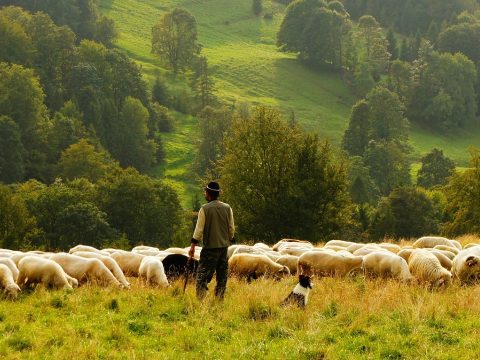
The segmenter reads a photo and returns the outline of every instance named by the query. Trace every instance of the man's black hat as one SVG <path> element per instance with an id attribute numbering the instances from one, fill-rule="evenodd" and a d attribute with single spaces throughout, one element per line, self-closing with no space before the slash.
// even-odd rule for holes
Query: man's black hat
<path id="1" fill-rule="evenodd" d="M 216 182 L 209 182 L 205 189 L 206 190 L 213 192 L 219 193 L 220 191 L 220 187 L 218 183 Z"/>

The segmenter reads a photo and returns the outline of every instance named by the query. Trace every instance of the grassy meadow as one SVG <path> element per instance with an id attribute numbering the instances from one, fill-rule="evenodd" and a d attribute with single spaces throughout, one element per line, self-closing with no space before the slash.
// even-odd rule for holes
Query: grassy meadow
<path id="1" fill-rule="evenodd" d="M 172 76 L 158 58 L 151 55 L 151 28 L 161 14 L 175 7 L 185 8 L 195 16 L 198 24 L 199 40 L 203 47 L 202 53 L 207 56 L 213 75 L 217 96 L 227 105 L 244 103 L 261 104 L 277 107 L 288 117 L 294 111 L 296 119 L 308 131 L 314 131 L 338 144 L 347 125 L 351 107 L 356 99 L 339 74 L 323 72 L 305 67 L 296 60 L 294 55 L 279 52 L 276 47 L 276 35 L 285 11 L 284 6 L 269 0 L 264 0 L 264 14 L 272 14 L 271 20 L 251 13 L 251 0 L 99 0 L 101 12 L 114 19 L 120 34 L 116 45 L 124 50 L 142 67 L 145 78 L 151 85 L 158 75 L 164 76 L 173 92 L 188 93 L 187 81 L 183 75 Z M 176 131 L 164 137 L 166 163 L 155 170 L 153 174 L 164 174 L 180 193 L 183 205 L 188 206 L 196 188 L 189 165 L 194 161 L 195 140 L 198 135 L 195 118 L 178 114 Z M 412 127 L 411 142 L 414 149 L 413 158 L 417 160 L 434 147 L 439 147 L 460 166 L 466 166 L 469 158 L 467 147 L 480 144 L 480 129 L 456 134 L 433 134 L 417 127 Z"/>
<path id="2" fill-rule="evenodd" d="M 40 288 L 30 293 L 22 293 L 16 301 L 0 300 L 0 358 L 5 359 L 245 359 L 440 359 L 475 358 L 480 351 L 479 286 L 460 287 L 457 283 L 442 291 L 432 291 L 418 285 L 405 285 L 393 280 L 365 280 L 361 275 L 355 278 L 340 279 L 330 278 L 316 279 L 305 311 L 293 306 L 283 308 L 278 305 L 296 285 L 296 279 L 292 277 L 279 281 L 261 279 L 250 284 L 234 279 L 229 280 L 225 302 L 219 303 L 212 297 L 213 283 L 205 302 L 197 302 L 193 284 L 188 285 L 186 294 L 182 294 L 182 281 L 175 282 L 169 289 L 151 289 L 131 277 L 132 289 L 124 290 L 87 285 L 70 292 L 50 291 Z M 478 238 L 465 236 L 461 243 L 480 242 Z"/>

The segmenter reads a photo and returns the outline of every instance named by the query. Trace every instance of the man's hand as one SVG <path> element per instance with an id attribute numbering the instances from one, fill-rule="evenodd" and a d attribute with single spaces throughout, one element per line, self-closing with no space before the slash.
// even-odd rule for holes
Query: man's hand
<path id="1" fill-rule="evenodd" d="M 190 248 L 188 254 L 190 258 L 194 258 L 195 252 L 195 245 L 196 244 L 192 243 Z"/>

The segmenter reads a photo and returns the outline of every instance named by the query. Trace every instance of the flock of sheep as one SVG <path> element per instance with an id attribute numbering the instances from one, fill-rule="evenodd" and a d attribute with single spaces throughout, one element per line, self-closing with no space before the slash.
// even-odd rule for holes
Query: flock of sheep
<path id="1" fill-rule="evenodd" d="M 422 237 L 409 246 L 400 246 L 392 243 L 364 244 L 340 240 L 331 240 L 321 247 L 316 247 L 309 242 L 284 238 L 272 247 L 262 243 L 252 245 L 231 245 L 228 250 L 230 275 L 249 280 L 264 276 L 280 278 L 298 273 L 306 275 L 343 277 L 362 272 L 367 277 L 395 278 L 402 282 L 427 284 L 433 287 L 441 287 L 448 286 L 454 278 L 464 285 L 480 279 L 480 244 L 469 244 L 464 247 L 457 241 L 441 237 Z M 99 249 L 79 244 L 66 253 L 53 253 L 37 251 L 23 252 L 4 249 L 0 249 L 0 287 L 10 297 L 15 298 L 22 289 L 40 284 L 46 287 L 58 289 L 64 288 L 71 289 L 89 281 L 102 286 L 113 285 L 123 289 L 131 287 L 126 277 L 139 277 L 149 286 L 167 287 L 174 278 L 183 274 L 188 263 L 188 248 L 171 248 L 164 250 L 148 246 L 138 246 L 129 251 L 114 249 Z M 197 246 L 192 269 L 196 269 L 201 249 Z"/>

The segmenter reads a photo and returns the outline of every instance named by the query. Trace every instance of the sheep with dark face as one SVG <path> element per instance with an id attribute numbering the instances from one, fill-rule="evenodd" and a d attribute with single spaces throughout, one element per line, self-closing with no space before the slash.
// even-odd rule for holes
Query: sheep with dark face
<path id="1" fill-rule="evenodd" d="M 453 276 L 461 282 L 459 283 L 466 285 L 480 282 L 480 246 L 476 246 L 460 251 L 456 256 L 453 261 L 452 270 Z"/>
<path id="2" fill-rule="evenodd" d="M 199 260 L 193 259 L 189 262 L 189 257 L 181 254 L 170 254 L 163 258 L 162 262 L 164 269 L 166 275 L 169 282 L 181 277 L 187 272 L 187 275 L 190 276 L 190 275 L 195 276 L 198 266 Z"/>

